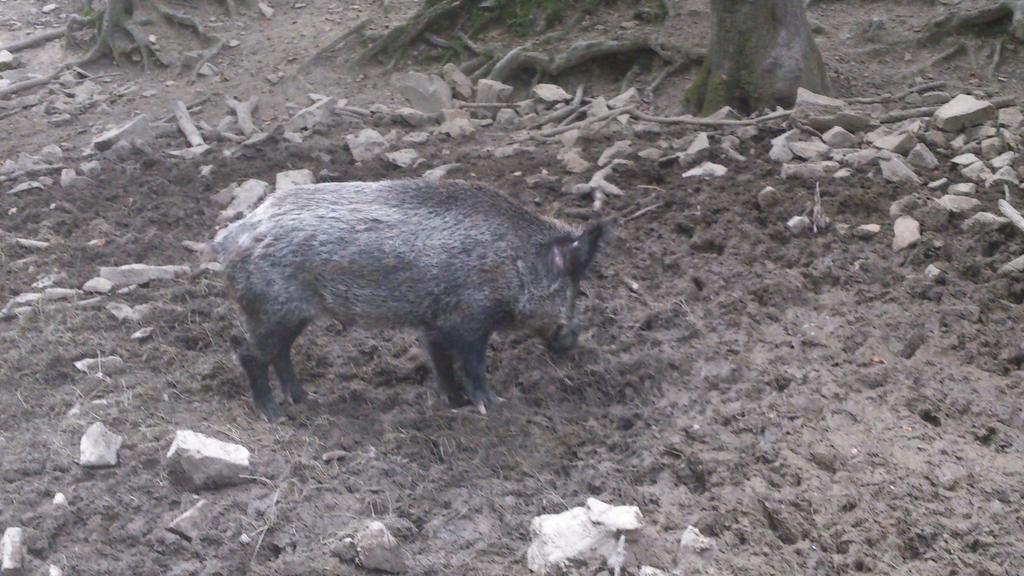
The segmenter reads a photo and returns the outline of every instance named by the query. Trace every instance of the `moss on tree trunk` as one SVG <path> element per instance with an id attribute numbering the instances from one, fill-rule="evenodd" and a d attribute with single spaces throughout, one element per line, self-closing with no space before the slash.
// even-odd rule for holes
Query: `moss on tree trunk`
<path id="1" fill-rule="evenodd" d="M 829 93 L 830 89 L 821 56 L 815 44 L 808 25 L 803 0 L 711 0 L 712 36 L 706 60 L 697 77 L 684 95 L 684 101 L 691 110 L 706 116 L 727 105 L 745 113 L 773 105 L 792 106 L 798 86 L 820 93 Z"/>

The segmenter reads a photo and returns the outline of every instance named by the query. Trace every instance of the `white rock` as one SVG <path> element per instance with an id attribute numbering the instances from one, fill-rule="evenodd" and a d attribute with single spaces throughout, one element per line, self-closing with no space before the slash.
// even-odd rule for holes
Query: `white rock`
<path id="1" fill-rule="evenodd" d="M 939 163 L 937 159 L 927 146 L 923 143 L 918 143 L 910 152 L 908 156 L 908 162 L 913 166 L 925 170 L 932 170 L 938 167 Z"/>
<path id="2" fill-rule="evenodd" d="M 888 160 L 880 160 L 879 164 L 881 168 L 883 178 L 888 181 L 899 183 L 912 183 L 919 184 L 920 180 L 913 170 L 900 157 L 895 156 Z"/>
<path id="3" fill-rule="evenodd" d="M 789 147 L 793 154 L 805 160 L 812 161 L 823 159 L 827 157 L 830 149 L 824 142 L 810 140 L 812 141 L 791 142 Z"/>
<path id="4" fill-rule="evenodd" d="M 916 138 L 911 134 L 907 132 L 901 132 L 877 139 L 873 144 L 878 148 L 900 154 L 905 154 L 911 150 L 917 142 Z"/>
<path id="5" fill-rule="evenodd" d="M 271 19 L 274 15 L 275 11 L 270 5 L 265 2 L 258 2 L 258 8 L 260 11 L 267 19 Z"/>
<path id="6" fill-rule="evenodd" d="M 6 50 L 0 50 L 0 71 L 10 70 L 18 67 L 20 63 L 12 53 Z"/>
<path id="7" fill-rule="evenodd" d="M 464 109 L 448 109 L 443 111 L 444 122 L 436 130 L 453 138 L 463 137 L 473 133 L 476 128 L 471 119 L 469 112 Z"/>
<path id="8" fill-rule="evenodd" d="M 859 141 L 857 137 L 840 126 L 836 126 L 823 134 L 822 138 L 824 142 L 833 148 L 851 148 L 856 146 Z"/>
<path id="9" fill-rule="evenodd" d="M 1004 227 L 1010 224 L 1010 219 L 987 212 L 980 212 L 975 214 L 963 222 L 961 229 L 966 232 L 990 232 Z"/>
<path id="10" fill-rule="evenodd" d="M 839 167 L 838 163 L 831 161 L 822 161 L 820 162 L 811 162 L 799 164 L 784 164 L 782 168 L 781 175 L 782 179 L 801 179 L 814 180 L 823 179 L 826 175 L 838 171 Z"/>
<path id="11" fill-rule="evenodd" d="M 402 573 L 408 569 L 409 560 L 408 556 L 384 524 L 375 520 L 370 520 L 362 524 L 352 537 L 355 549 L 357 563 L 365 569 L 393 573 Z"/>
<path id="12" fill-rule="evenodd" d="M 388 149 L 389 145 L 386 139 L 378 132 L 370 128 L 364 128 L 356 134 L 350 134 L 346 136 L 346 141 L 352 155 L 356 162 L 365 162 L 375 159 L 380 156 Z"/>
<path id="13" fill-rule="evenodd" d="M 499 103 L 508 101 L 513 91 L 513 87 L 494 80 L 486 79 L 481 79 L 477 81 L 476 92 L 476 103 Z"/>
<path id="14" fill-rule="evenodd" d="M 959 94 L 954 99 L 940 107 L 933 116 L 933 121 L 938 128 L 950 132 L 960 131 L 966 128 L 997 119 L 998 114 L 996 108 L 989 102 L 980 100 L 968 94 Z"/>
<path id="15" fill-rule="evenodd" d="M 863 239 L 868 239 L 877 235 L 881 230 L 881 226 L 878 224 L 866 224 L 855 227 L 852 231 L 852 233 L 855 237 Z"/>
<path id="16" fill-rule="evenodd" d="M 706 154 L 710 149 L 710 143 L 708 135 L 706 132 L 701 132 L 696 135 L 694 139 L 690 144 L 685 152 L 686 155 L 690 157 L 697 157 L 702 154 Z"/>
<path id="17" fill-rule="evenodd" d="M 794 107 L 793 117 L 819 131 L 826 131 L 836 126 L 840 126 L 850 132 L 861 132 L 871 124 L 871 118 L 857 112 L 849 110 L 847 104 L 841 100 L 818 94 L 801 87 L 797 91 L 797 95 Z"/>
<path id="18" fill-rule="evenodd" d="M 277 173 L 275 177 L 275 181 L 274 192 L 280 192 L 297 186 L 310 185 L 316 181 L 313 172 L 309 169 L 296 169 Z"/>
<path id="19" fill-rule="evenodd" d="M 430 135 L 426 132 L 422 132 L 418 131 L 416 132 L 412 132 L 406 135 L 402 139 L 402 143 L 413 144 L 423 144 L 430 140 Z"/>
<path id="20" fill-rule="evenodd" d="M 1017 154 L 1012 151 L 1007 151 L 994 158 L 990 161 L 990 165 L 997 170 L 1011 165 L 1016 160 Z"/>
<path id="21" fill-rule="evenodd" d="M 30 190 L 37 189 L 43 189 L 44 187 L 41 182 L 34 180 L 24 182 L 7 191 L 7 195 L 13 195 Z"/>
<path id="22" fill-rule="evenodd" d="M 537 516 L 531 522 L 531 543 L 527 552 L 527 564 L 530 571 L 547 574 L 560 570 L 575 559 L 604 558 L 606 562 L 618 555 L 619 541 L 623 532 L 635 531 L 644 525 L 642 515 L 636 506 L 611 506 L 593 498 L 589 498 L 586 507 L 577 507 L 562 513 Z"/>
<path id="23" fill-rule="evenodd" d="M 974 195 L 976 191 L 977 185 L 974 183 L 960 183 L 951 185 L 947 189 L 947 193 L 958 195 Z"/>
<path id="24" fill-rule="evenodd" d="M 927 278 L 934 281 L 937 280 L 944 275 L 944 272 L 934 264 L 929 264 L 926 269 L 924 273 Z"/>
<path id="25" fill-rule="evenodd" d="M 157 280 L 168 280 L 173 279 L 181 275 L 187 274 L 191 271 L 188 266 L 174 265 L 157 266 L 142 264 L 130 264 L 117 267 L 100 267 L 99 276 L 111 282 L 114 289 L 151 282 Z"/>
<path id="26" fill-rule="evenodd" d="M 921 94 L 921 103 L 925 106 L 940 106 L 950 101 L 952 97 L 946 92 L 936 91 Z"/>
<path id="27" fill-rule="evenodd" d="M 700 554 L 714 549 L 714 540 L 705 536 L 695 527 L 689 525 L 681 536 L 679 546 L 681 551 L 688 553 L 695 553 Z"/>
<path id="28" fill-rule="evenodd" d="M 998 273 L 1002 275 L 1018 274 L 1024 270 L 1024 255 L 1018 257 L 999 268 Z"/>
<path id="29" fill-rule="evenodd" d="M 559 86 L 554 84 L 542 84 L 535 85 L 532 92 L 540 99 L 546 102 L 563 102 L 571 99 L 572 95 L 567 92 Z"/>
<path id="30" fill-rule="evenodd" d="M 147 142 L 153 139 L 154 135 L 150 127 L 148 116 L 143 114 L 136 117 L 126 124 L 120 127 L 108 131 L 96 137 L 92 142 L 93 147 L 97 150 L 101 152 L 111 149 L 119 142 L 123 142 L 133 143 L 137 141 Z"/>
<path id="31" fill-rule="evenodd" d="M 502 108 L 498 110 L 495 119 L 495 127 L 508 129 L 513 128 L 518 124 L 519 116 L 516 111 L 510 108 Z"/>
<path id="32" fill-rule="evenodd" d="M 1010 166 L 1005 166 L 998 170 L 986 183 L 987 186 L 993 183 L 1002 183 L 1017 186 L 1020 182 L 1016 171 Z"/>
<path id="33" fill-rule="evenodd" d="M 87 428 L 80 441 L 80 450 L 79 463 L 82 467 L 91 468 L 116 466 L 118 462 L 118 453 L 123 441 L 122 437 L 112 432 L 101 422 L 95 422 Z"/>
<path id="34" fill-rule="evenodd" d="M 607 104 L 610 109 L 616 109 L 624 107 L 639 101 L 639 93 L 636 87 L 630 87 L 624 92 L 608 101 Z"/>
<path id="35" fill-rule="evenodd" d="M 920 225 L 917 220 L 909 216 L 901 216 L 894 222 L 894 237 L 892 245 L 894 251 L 901 251 L 915 244 L 920 238 Z"/>
<path id="36" fill-rule="evenodd" d="M 42 14 L 49 14 L 57 10 L 60 7 L 54 3 L 44 5 L 41 9 Z"/>
<path id="37" fill-rule="evenodd" d="M 110 375 L 118 372 L 123 368 L 124 364 L 123 360 L 119 357 L 115 356 L 107 356 L 105 357 L 91 357 L 80 360 L 73 363 L 74 367 L 80 371 L 89 375 L 100 374 Z"/>
<path id="38" fill-rule="evenodd" d="M 473 93 L 472 81 L 453 63 L 448 62 L 442 69 L 442 75 L 456 93 L 462 98 L 467 100 L 471 98 Z"/>
<path id="39" fill-rule="evenodd" d="M 581 149 L 576 147 L 564 149 L 557 156 L 563 162 L 567 170 L 571 173 L 578 174 L 586 171 L 592 166 L 590 162 L 583 158 Z"/>
<path id="40" fill-rule="evenodd" d="M 809 218 L 801 215 L 802 216 L 795 216 L 789 219 L 786 224 L 787 229 L 795 236 L 801 236 L 809 232 L 812 228 L 812 224 Z"/>
<path id="41" fill-rule="evenodd" d="M 415 166 L 420 159 L 420 155 L 413 148 L 408 148 L 385 153 L 385 158 L 394 165 L 404 168 Z"/>
<path id="42" fill-rule="evenodd" d="M 654 147 L 650 147 L 640 151 L 636 154 L 641 158 L 652 161 L 656 161 L 664 156 L 664 152 L 659 149 Z"/>
<path id="43" fill-rule="evenodd" d="M 776 162 L 783 163 L 788 163 L 794 159 L 794 154 L 790 147 L 790 143 L 783 141 L 779 141 L 777 142 L 773 142 L 772 146 L 769 152 L 770 159 Z"/>
<path id="44" fill-rule="evenodd" d="M 152 327 L 145 327 L 136 331 L 130 335 L 130 339 L 134 341 L 140 341 L 148 339 L 152 335 L 153 329 Z"/>
<path id="45" fill-rule="evenodd" d="M 839 180 L 848 178 L 853 176 L 853 171 L 849 168 L 844 167 L 835 172 L 832 176 L 833 179 Z"/>
<path id="46" fill-rule="evenodd" d="M 0 574 L 16 576 L 20 576 L 24 567 L 27 548 L 23 541 L 24 535 L 22 527 L 7 527 L 4 532 L 3 536 L 0 540 Z"/>
<path id="47" fill-rule="evenodd" d="M 980 160 L 961 169 L 960 173 L 964 177 L 979 183 L 986 183 L 993 178 L 993 174 L 985 164 L 984 162 Z"/>
<path id="48" fill-rule="evenodd" d="M 175 433 L 172 444 L 166 456 L 168 474 L 173 480 L 189 489 L 195 490 L 225 486 L 246 481 L 241 476 L 249 473 L 250 455 L 249 450 L 240 445 L 226 442 L 192 431 L 180 430 Z"/>
<path id="49" fill-rule="evenodd" d="M 407 72 L 394 75 L 393 83 L 399 93 L 413 108 L 429 114 L 436 114 L 453 107 L 452 93 L 451 88 L 445 80 L 434 74 L 426 74 L 419 72 Z"/>
<path id="50" fill-rule="evenodd" d="M 704 178 L 715 178 L 723 176 L 728 172 L 728 168 L 722 165 L 711 162 L 705 162 L 700 165 L 683 173 L 681 177 L 686 178 L 697 177 Z"/>
<path id="51" fill-rule="evenodd" d="M 141 321 L 142 318 L 136 310 L 130 306 L 126 304 L 118 302 L 112 302 L 107 304 L 106 309 L 120 321 L 125 322 L 136 322 Z"/>
<path id="52" fill-rule="evenodd" d="M 1020 129 L 1024 123 L 1024 115 L 1019 107 L 1015 106 L 998 109 L 998 125 L 1014 130 Z"/>
<path id="53" fill-rule="evenodd" d="M 873 162 L 877 159 L 889 160 L 893 155 L 887 151 L 883 151 L 873 148 L 868 148 L 848 154 L 843 158 L 843 162 L 849 166 L 855 168 L 861 168 Z"/>
<path id="54" fill-rule="evenodd" d="M 96 277 L 86 282 L 82 287 L 82 291 L 86 292 L 103 294 L 108 293 L 113 289 L 113 283 L 104 278 Z"/>
<path id="55" fill-rule="evenodd" d="M 951 162 L 959 166 L 968 166 L 975 163 L 979 162 L 980 160 L 975 154 L 971 153 L 967 153 L 956 156 L 951 159 Z"/>
<path id="56" fill-rule="evenodd" d="M 958 214 L 964 212 L 972 210 L 980 206 L 981 202 L 975 198 L 967 196 L 963 196 L 951 194 L 947 194 L 935 201 L 940 205 L 950 212 Z"/>
<path id="57" fill-rule="evenodd" d="M 53 506 L 63 507 L 68 506 L 68 501 L 65 495 L 61 491 L 54 494 L 52 502 Z"/>

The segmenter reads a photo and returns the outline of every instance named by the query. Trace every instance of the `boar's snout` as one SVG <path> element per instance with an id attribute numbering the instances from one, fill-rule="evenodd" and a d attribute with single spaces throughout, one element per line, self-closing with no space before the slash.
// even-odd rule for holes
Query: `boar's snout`
<path id="1" fill-rule="evenodd" d="M 574 348 L 577 343 L 580 331 L 580 327 L 577 322 L 573 321 L 572 322 L 560 324 L 558 326 L 550 336 L 547 341 L 547 348 L 552 352 L 558 354 L 566 353 Z"/>

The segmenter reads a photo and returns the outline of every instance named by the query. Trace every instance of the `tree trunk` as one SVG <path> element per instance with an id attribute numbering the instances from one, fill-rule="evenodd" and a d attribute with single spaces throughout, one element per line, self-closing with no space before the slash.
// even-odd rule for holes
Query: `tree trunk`
<path id="1" fill-rule="evenodd" d="M 829 93 L 830 89 L 821 56 L 816 46 L 807 21 L 804 0 L 711 0 L 712 34 L 707 57 L 697 77 L 685 94 L 685 101 L 692 111 L 708 115 L 727 105 L 745 114 L 755 110 L 776 105 L 790 107 L 794 102 L 797 88 L 802 87 L 818 93 Z"/>

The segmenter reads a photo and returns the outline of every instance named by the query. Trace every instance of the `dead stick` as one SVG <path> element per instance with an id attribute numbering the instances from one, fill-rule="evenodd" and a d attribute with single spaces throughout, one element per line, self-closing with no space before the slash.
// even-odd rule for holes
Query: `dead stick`
<path id="1" fill-rule="evenodd" d="M 176 120 L 180 129 L 185 136 L 190 145 L 194 147 L 205 145 L 205 141 L 193 122 L 184 103 L 180 101 L 176 101 L 172 106 Z"/>
<path id="2" fill-rule="evenodd" d="M 235 112 L 238 122 L 239 127 L 245 136 L 250 136 L 257 131 L 251 115 L 258 103 L 258 96 L 254 96 L 245 101 L 239 101 L 229 97 L 226 101 L 227 106 Z"/>
<path id="3" fill-rule="evenodd" d="M 606 120 L 623 115 L 636 114 L 634 105 L 625 107 L 609 111 L 604 114 L 594 117 L 569 125 L 551 129 L 536 134 L 541 137 L 552 137 L 575 129 L 582 128 L 588 125 Z"/>
<path id="4" fill-rule="evenodd" d="M 16 41 L 0 46 L 0 51 L 7 51 L 12 53 L 60 38 L 65 35 L 65 28 L 45 32 L 20 40 Z"/>
<path id="5" fill-rule="evenodd" d="M 882 123 L 891 123 L 914 118 L 931 116 L 941 107 L 932 105 L 931 107 L 923 107 L 905 110 L 900 110 L 891 112 L 883 116 L 878 120 Z M 991 100 L 990 103 L 997 108 L 1003 108 L 1016 105 L 1017 101 L 1017 96 L 1003 96 Z"/>
<path id="6" fill-rule="evenodd" d="M 660 123 L 675 124 L 685 124 L 701 126 L 746 126 L 789 117 L 793 111 L 791 110 L 784 110 L 754 118 L 743 120 L 713 120 L 695 117 L 688 115 L 673 117 L 661 117 L 651 115 L 637 111 L 632 111 L 631 114 L 635 117 L 642 120 Z"/>

